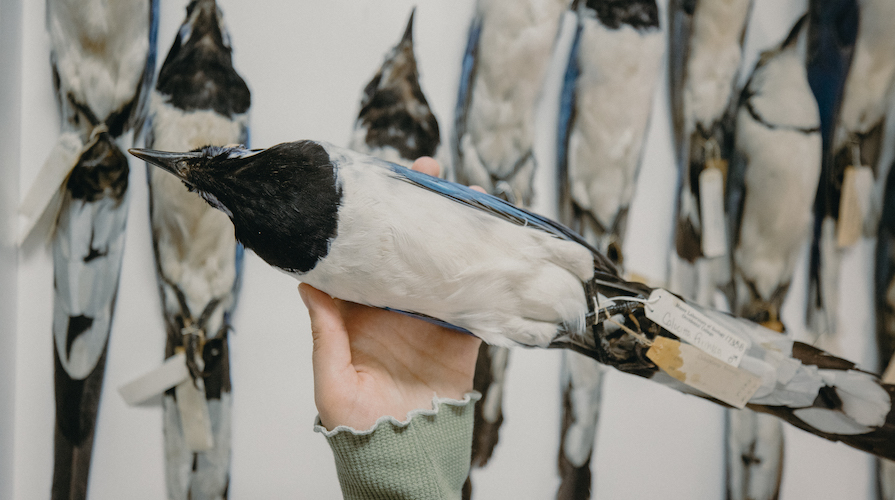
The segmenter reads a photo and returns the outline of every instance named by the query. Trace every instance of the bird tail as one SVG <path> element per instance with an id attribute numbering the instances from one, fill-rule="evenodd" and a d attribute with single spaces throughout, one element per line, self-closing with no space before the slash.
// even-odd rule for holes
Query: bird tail
<path id="1" fill-rule="evenodd" d="M 588 293 L 599 306 L 587 314 L 591 335 L 560 335 L 552 346 L 570 348 L 628 373 L 646 377 L 685 393 L 696 395 L 729 406 L 743 407 L 777 416 L 795 426 L 821 437 L 843 443 L 884 458 L 895 459 L 895 412 L 893 408 L 895 386 L 883 382 L 875 375 L 857 368 L 855 364 L 746 320 L 692 304 L 664 290 L 654 289 L 602 274 L 588 285 Z"/>
<path id="2" fill-rule="evenodd" d="M 563 408 L 558 467 L 561 482 L 557 492 L 557 500 L 590 498 L 592 480 L 591 463 L 602 400 L 602 386 L 605 368 L 588 357 L 568 351 L 563 354 L 562 380 Z"/>
<path id="3" fill-rule="evenodd" d="M 784 447 L 782 425 L 780 421 L 774 417 L 745 410 L 732 409 L 727 412 L 727 431 L 726 454 L 728 499 L 758 499 L 770 500 L 778 498 L 783 470 Z"/>
<path id="4" fill-rule="evenodd" d="M 87 498 L 87 491 L 92 452 L 95 434 L 95 429 L 106 359 L 106 347 L 92 372 L 82 380 L 72 379 L 61 364 L 58 351 L 55 352 L 55 384 L 56 414 L 54 444 L 54 468 L 51 495 L 52 500 L 71 500 Z"/>
<path id="5" fill-rule="evenodd" d="M 484 467 L 490 459 L 499 440 L 499 431 L 503 421 L 502 405 L 505 386 L 505 375 L 508 363 L 509 349 L 504 347 L 490 346 L 483 343 L 480 348 L 474 379 L 474 389 L 482 394 L 482 400 L 475 406 L 471 465 L 475 467 Z"/>

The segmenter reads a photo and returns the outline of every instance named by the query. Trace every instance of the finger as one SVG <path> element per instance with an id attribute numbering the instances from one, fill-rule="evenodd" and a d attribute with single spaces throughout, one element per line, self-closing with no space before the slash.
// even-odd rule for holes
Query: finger
<path id="1" fill-rule="evenodd" d="M 434 159 L 428 156 L 424 156 L 417 159 L 413 164 L 411 168 L 414 170 L 434 176 L 438 176 L 440 172 L 440 164 Z"/>
<path id="2" fill-rule="evenodd" d="M 341 315 L 333 299 L 328 295 L 303 282 L 299 287 L 299 292 L 309 312 L 313 341 L 312 363 L 313 367 L 315 384 L 315 394 L 320 389 L 325 393 L 329 388 L 343 384 L 351 366 L 351 354 L 347 331 Z"/>
<path id="3" fill-rule="evenodd" d="M 485 189 L 480 186 L 474 185 L 469 187 L 472 189 L 478 191 L 482 193 L 486 193 Z"/>

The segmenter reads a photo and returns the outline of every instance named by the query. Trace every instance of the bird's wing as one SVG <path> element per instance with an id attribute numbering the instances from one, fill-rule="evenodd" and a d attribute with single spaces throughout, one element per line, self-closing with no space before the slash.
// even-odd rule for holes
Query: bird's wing
<path id="1" fill-rule="evenodd" d="M 99 140 L 82 154 L 66 185 L 53 243 L 54 289 L 53 335 L 54 339 L 56 412 L 55 462 L 52 493 L 54 498 L 85 497 L 108 342 L 118 285 L 124 247 L 127 200 L 126 194 L 128 163 L 108 134 L 102 134 Z"/>
<path id="2" fill-rule="evenodd" d="M 581 34 L 583 26 L 580 20 L 576 26 L 575 33 L 563 78 L 563 82 L 560 94 L 556 150 L 557 156 L 557 173 L 560 180 L 560 196 L 559 200 L 561 219 L 569 222 L 573 214 L 570 185 L 562 180 L 568 178 L 568 159 L 569 135 L 576 119 L 576 103 L 577 99 L 576 84 L 580 71 L 578 60 L 578 53 L 580 48 Z"/>
<path id="3" fill-rule="evenodd" d="M 890 361 L 895 353 L 895 172 L 893 168 L 888 175 L 885 197 L 879 228 L 876 253 L 875 274 L 875 292 L 877 327 L 877 342 L 879 353 L 880 371 L 889 374 L 888 378 L 892 378 L 892 371 L 895 367 Z"/>
<path id="4" fill-rule="evenodd" d="M 149 103 L 152 92 L 157 60 L 157 46 L 159 19 L 159 0 L 150 0 L 149 31 L 149 48 L 139 90 L 137 95 L 135 104 L 132 110 L 131 122 L 134 133 L 135 142 L 142 136 L 149 111 Z"/>
<path id="5" fill-rule="evenodd" d="M 547 233 L 559 239 L 573 241 L 589 249 L 594 255 L 595 265 L 600 271 L 613 275 L 617 274 L 614 265 L 604 256 L 579 235 L 567 227 L 549 219 L 524 209 L 517 207 L 510 203 L 494 196 L 479 192 L 465 186 L 382 161 L 381 165 L 391 170 L 394 175 L 400 179 L 445 197 L 463 205 L 476 209 L 520 226 L 530 227 Z"/>
<path id="6" fill-rule="evenodd" d="M 454 128 L 452 142 L 454 157 L 453 163 L 456 167 L 461 164 L 462 152 L 461 142 L 466 130 L 467 115 L 471 98 L 472 85 L 476 72 L 476 57 L 482 26 L 482 18 L 477 14 L 470 25 L 466 48 L 463 56 L 457 102 L 454 114 Z"/>
<path id="7" fill-rule="evenodd" d="M 838 269 L 838 257 L 835 253 L 834 233 L 835 217 L 838 212 L 839 193 L 835 183 L 832 150 L 834 130 L 858 32 L 858 6 L 856 0 L 815 0 L 810 3 L 806 67 L 809 83 L 818 105 L 823 145 L 822 171 L 815 200 L 815 221 L 809 265 L 809 285 L 806 316 L 806 325 L 818 335 L 835 326 L 835 292 Z"/>
<path id="8" fill-rule="evenodd" d="M 671 110 L 675 143 L 679 145 L 677 157 L 681 156 L 684 149 L 680 146 L 685 144 L 683 94 L 686 77 L 686 63 L 688 59 L 692 27 L 693 15 L 697 2 L 682 0 L 670 0 L 668 7 L 669 25 L 669 56 L 668 60 L 669 70 L 669 94 L 671 102 Z"/>

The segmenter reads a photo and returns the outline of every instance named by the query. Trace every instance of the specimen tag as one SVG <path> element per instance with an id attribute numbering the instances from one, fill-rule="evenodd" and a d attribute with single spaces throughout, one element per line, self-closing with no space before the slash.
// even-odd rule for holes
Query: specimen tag
<path id="1" fill-rule="evenodd" d="M 894 353 L 888 364 L 887 368 L 881 377 L 881 382 L 889 384 L 895 384 L 895 355 Z"/>
<path id="2" fill-rule="evenodd" d="M 724 175 L 720 168 L 704 168 L 699 177 L 700 215 L 702 226 L 702 233 L 701 238 L 702 252 L 704 256 L 710 258 L 724 256 L 727 252 L 727 235 L 724 206 Z"/>
<path id="3" fill-rule="evenodd" d="M 19 245 L 21 245 L 33 230 L 44 214 L 50 211 L 57 213 L 62 201 L 62 186 L 72 169 L 77 165 L 84 146 L 78 133 L 66 132 L 61 135 L 35 178 L 31 187 L 25 195 L 19 208 L 20 218 Z"/>
<path id="4" fill-rule="evenodd" d="M 733 333 L 727 328 L 719 324 L 701 312 L 676 297 L 666 290 L 656 289 L 651 294 L 645 308 L 647 318 L 689 343 L 710 355 L 734 367 L 738 367 L 749 345 L 749 341 Z"/>
<path id="5" fill-rule="evenodd" d="M 159 367 L 118 388 L 120 394 L 127 404 L 136 405 L 173 387 L 185 381 L 190 381 L 191 379 L 186 363 L 186 355 L 182 352 L 170 357 Z"/>
<path id="6" fill-rule="evenodd" d="M 214 444 L 212 429 L 203 380 L 199 378 L 195 382 L 191 379 L 182 382 L 175 387 L 175 395 L 181 420 L 181 425 L 186 445 L 192 452 L 210 451 Z"/>
<path id="7" fill-rule="evenodd" d="M 849 247 L 858 241 L 862 233 L 864 218 L 869 210 L 870 196 L 873 186 L 873 172 L 868 166 L 849 166 L 845 170 L 841 192 L 837 230 L 837 247 L 842 248 Z"/>
<path id="8" fill-rule="evenodd" d="M 729 365 L 692 346 L 657 335 L 646 356 L 672 377 L 721 401 L 737 408 L 742 408 L 761 386 L 761 379 L 746 371 Z"/>

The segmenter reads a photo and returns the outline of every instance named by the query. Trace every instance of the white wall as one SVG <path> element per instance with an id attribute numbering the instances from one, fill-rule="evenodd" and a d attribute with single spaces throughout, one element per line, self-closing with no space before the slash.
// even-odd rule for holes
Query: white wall
<path id="1" fill-rule="evenodd" d="M 465 36 L 475 0 L 392 0 L 271 1 L 219 0 L 233 38 L 235 64 L 253 91 L 252 146 L 263 147 L 304 137 L 346 143 L 355 118 L 361 90 L 402 32 L 411 7 L 417 5 L 415 39 L 423 86 L 448 138 Z M 231 498 L 337 498 L 339 492 L 331 454 L 323 438 L 310 430 L 314 414 L 310 360 L 311 343 L 307 315 L 296 291 L 297 283 L 249 254 L 231 343 L 234 404 L 234 423 Z M 164 337 L 151 253 L 144 166 L 132 161 L 130 214 L 124 265 L 111 341 L 89 493 L 92 499 L 164 499 L 160 405 L 157 401 L 135 408 L 126 407 L 114 389 L 162 361 Z M 609 375 L 596 460 L 595 498 L 717 499 L 723 495 L 722 411 L 713 405 L 617 372 Z M 53 394 L 51 329 L 52 267 L 49 252 L 41 242 L 29 241 L 19 254 L 16 335 L 0 334 L 0 407 L 5 407 L 4 388 L 9 383 L 3 348 L 15 346 L 14 499 L 46 499 L 52 475 Z M 555 468 L 559 429 L 559 358 L 556 352 L 515 350 L 511 358 L 504 429 L 491 466 L 474 474 L 476 498 L 551 499 L 558 483 Z M 676 180 L 672 157 L 666 84 L 659 85 L 637 200 L 632 210 L 626 253 L 630 269 L 656 281 L 664 277 Z M 21 149 L 31 154 L 15 160 L 20 170 L 2 171 L 2 185 L 28 189 L 59 128 L 49 70 L 43 1 L 22 2 Z M 872 498 L 869 457 L 789 428 L 783 498 Z M 553 216 L 553 144 L 558 71 L 566 57 L 558 57 L 539 114 L 537 153 L 540 164 L 537 209 Z M 790 3 L 756 0 L 756 18 L 746 44 L 753 62 L 758 50 L 776 43 L 788 30 L 806 1 Z M 159 48 L 162 61 L 182 19 L 185 1 L 163 1 Z M 0 498 L 4 493 L 9 462 L 4 453 L 11 428 L 0 413 Z M 865 244 L 848 263 L 865 273 L 869 253 Z M 798 296 L 787 310 L 789 322 L 798 322 Z M 3 39 L 10 35 L 4 8 L 0 19 Z M 861 298 L 869 285 L 864 281 L 850 284 Z M 873 325 L 864 308 L 857 331 Z M 6 309 L 0 311 L 0 332 L 5 332 L 9 321 Z M 8 273 L 8 252 L 0 255 L 0 273 Z M 852 359 L 869 351 L 859 343 L 851 355 Z M 17 0 L 1 0 L 0 5 L 18 7 Z"/>
<path id="2" fill-rule="evenodd" d="M 18 185 L 20 124 L 21 120 L 21 6 L 19 0 L 0 0 L 0 47 L 4 47 L 0 54 L 0 88 L 0 145 L 0 220 L 0 499 L 11 499 L 13 490 L 14 436 L 13 428 L 15 388 L 16 360 L 17 257 L 14 235 L 16 226 L 14 216 L 19 195 Z"/>

